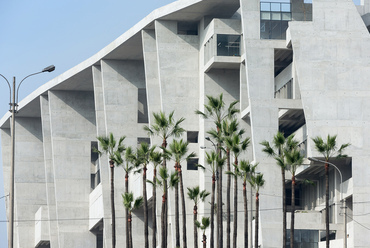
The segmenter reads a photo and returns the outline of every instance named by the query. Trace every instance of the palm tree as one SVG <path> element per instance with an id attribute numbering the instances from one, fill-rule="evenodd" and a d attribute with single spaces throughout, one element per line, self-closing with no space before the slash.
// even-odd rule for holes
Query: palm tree
<path id="1" fill-rule="evenodd" d="M 287 138 L 285 138 L 284 134 L 278 131 L 274 137 L 271 146 L 268 141 L 261 142 L 261 145 L 265 147 L 261 150 L 269 156 L 272 157 L 276 160 L 277 165 L 280 167 L 281 171 L 282 192 L 283 208 L 283 247 L 285 247 L 286 241 L 286 228 L 287 224 L 286 215 L 287 210 L 286 209 L 286 200 L 285 173 L 286 169 L 285 156 L 285 150 L 289 150 L 297 145 L 296 141 L 293 139 L 294 135 L 291 135 Z"/>
<path id="2" fill-rule="evenodd" d="M 329 235 L 329 163 L 328 163 L 330 159 L 336 155 L 337 158 L 345 157 L 348 155 L 343 154 L 344 149 L 348 147 L 351 143 L 342 144 L 338 150 L 337 149 L 337 143 L 336 141 L 337 135 L 332 136 L 328 135 L 325 143 L 323 139 L 322 138 L 318 136 L 312 139 L 315 144 L 315 148 L 324 158 L 326 163 L 325 164 L 326 191 L 326 213 L 325 217 L 326 229 L 326 248 L 330 248 Z"/>
<path id="3" fill-rule="evenodd" d="M 123 142 L 125 138 L 125 136 L 120 137 L 120 138 L 117 145 L 117 143 L 112 133 L 110 133 L 108 137 L 104 136 L 101 136 L 97 137 L 97 139 L 102 150 L 97 150 L 100 156 L 104 153 L 108 155 L 109 159 L 110 168 L 111 174 L 111 201 L 112 223 L 112 248 L 115 248 L 116 244 L 115 216 L 114 189 L 114 164 L 118 164 L 116 158 L 120 154 L 125 150 L 125 145 L 124 147 Z"/>
<path id="4" fill-rule="evenodd" d="M 237 248 L 237 216 L 238 212 L 237 208 L 238 200 L 238 189 L 237 182 L 238 158 L 241 153 L 245 151 L 249 145 L 250 141 L 249 137 L 241 141 L 241 136 L 244 132 L 243 128 L 242 130 L 241 130 L 237 133 L 235 133 L 231 136 L 226 137 L 225 140 L 226 147 L 233 153 L 234 158 L 234 208 L 233 229 L 233 248 Z M 227 173 L 229 178 L 233 174 L 231 173 Z M 230 172 L 230 168 L 227 170 Z"/>
<path id="5" fill-rule="evenodd" d="M 133 247 L 132 238 L 132 211 L 136 209 L 140 208 L 143 203 L 143 197 L 139 197 L 134 200 L 133 193 L 127 193 L 127 192 L 124 194 L 122 194 L 123 199 L 123 203 L 126 209 L 128 209 L 129 214 L 128 216 L 128 220 L 129 226 L 128 224 L 129 236 L 129 248 L 131 248 Z M 132 205 L 133 201 L 135 203 Z"/>
<path id="6" fill-rule="evenodd" d="M 156 187 L 153 187 L 153 193 L 152 191 L 153 197 L 152 217 L 153 233 L 152 240 L 152 244 L 153 248 L 156 248 L 157 241 L 156 237 L 157 233 L 156 211 Z M 162 154 L 153 150 L 154 151 L 151 151 L 149 155 L 149 159 L 153 164 L 153 182 L 156 182 L 157 174 L 157 169 L 158 165 L 162 163 Z"/>
<path id="7" fill-rule="evenodd" d="M 212 175 L 212 181 L 211 202 L 211 216 L 210 218 L 211 232 L 210 247 L 213 248 L 214 246 L 214 220 L 215 200 L 215 193 L 216 175 L 217 169 L 219 165 L 223 165 L 225 161 L 225 158 L 220 158 L 218 153 L 214 151 L 210 152 L 212 153 L 205 152 L 206 157 L 206 161 L 210 168 L 209 169 Z M 204 170 L 206 170 L 207 169 L 203 166 L 201 165 L 197 165 Z"/>
<path id="8" fill-rule="evenodd" d="M 126 162 L 124 167 L 123 165 L 123 168 L 125 172 L 125 193 L 128 193 L 129 188 L 128 190 L 129 173 L 134 169 L 134 164 L 133 166 L 134 160 L 134 156 L 132 148 L 130 146 L 126 148 L 125 155 L 125 160 Z M 126 220 L 126 247 L 129 247 L 129 226 L 128 228 L 129 222 L 128 223 L 129 216 L 129 211 L 127 207 L 125 212 Z M 119 159 L 120 159 L 121 156 L 120 156 L 116 158 Z"/>
<path id="9" fill-rule="evenodd" d="M 165 216 L 166 208 L 166 201 L 168 189 L 170 187 L 172 188 L 178 183 L 179 179 L 176 171 L 170 174 L 172 175 L 168 174 L 167 168 L 166 168 L 162 166 L 159 171 L 159 178 L 157 177 L 155 182 L 153 182 L 149 180 L 146 181 L 150 183 L 155 187 L 159 186 L 161 187 L 163 191 L 162 200 L 161 221 L 161 245 L 162 247 L 166 247 L 167 243 L 166 241 L 167 239 L 165 235 L 166 222 L 164 216 Z"/>
<path id="10" fill-rule="evenodd" d="M 175 167 L 178 173 L 180 188 L 180 194 L 182 205 L 182 218 L 183 228 L 183 247 L 185 248 L 187 247 L 186 230 L 186 212 L 185 199 L 182 174 L 181 166 L 181 162 L 185 160 L 189 160 L 191 158 L 195 157 L 195 153 L 193 152 L 189 154 L 185 157 L 185 156 L 188 152 L 188 142 L 184 142 L 182 138 L 180 141 L 174 140 L 173 141 L 169 146 L 169 151 L 172 157 L 175 162 Z M 176 223 L 179 223 L 178 219 Z"/>
<path id="11" fill-rule="evenodd" d="M 236 113 L 241 112 L 234 107 L 239 101 L 233 101 L 225 111 L 225 103 L 223 100 L 223 94 L 220 94 L 219 97 L 215 97 L 207 95 L 208 103 L 204 105 L 205 112 L 196 109 L 195 113 L 201 116 L 206 119 L 213 119 L 216 126 L 217 136 L 221 137 L 221 131 L 222 121 L 227 118 L 232 119 Z M 218 227 L 217 230 L 218 242 L 218 246 L 221 248 L 223 247 L 223 234 L 222 211 L 222 166 L 217 168 L 219 177 L 217 184 L 217 203 L 218 207 L 217 216 L 217 223 Z M 217 151 L 221 158 L 221 141 L 218 141 L 217 146 Z M 213 247 L 213 241 L 211 237 L 211 247 Z"/>
<path id="12" fill-rule="evenodd" d="M 203 230 L 203 239 L 202 244 L 203 242 L 203 248 L 204 248 L 208 247 L 206 245 L 206 240 L 207 238 L 205 234 L 206 229 L 209 227 L 210 223 L 210 218 L 208 217 L 202 217 L 202 223 L 201 223 L 198 221 L 196 221 L 196 226 L 202 230 Z"/>
<path id="13" fill-rule="evenodd" d="M 259 192 L 260 188 L 264 186 L 265 181 L 263 178 L 263 174 L 258 174 L 256 175 L 252 175 L 250 181 L 251 186 L 256 190 L 256 205 L 255 224 L 255 247 L 258 247 L 258 240 L 259 222 Z"/>
<path id="14" fill-rule="evenodd" d="M 297 168 L 303 163 L 304 156 L 301 152 L 298 148 L 293 149 L 289 151 L 285 151 L 286 155 L 285 153 L 286 161 L 288 166 L 287 167 L 291 173 L 292 175 L 292 184 L 291 207 L 292 207 L 291 211 L 291 215 L 290 242 L 290 248 L 294 248 L 294 231 L 295 211 L 295 198 L 296 172 Z"/>
<path id="15" fill-rule="evenodd" d="M 143 198 L 144 220 L 144 230 L 145 244 L 145 248 L 149 248 L 149 243 L 148 218 L 148 213 L 147 192 L 146 185 L 147 179 L 146 177 L 147 167 L 150 161 L 149 156 L 150 158 L 150 153 L 154 151 L 155 147 L 156 146 L 154 146 L 150 148 L 149 147 L 148 143 L 142 142 L 136 152 L 136 167 L 139 169 L 135 172 L 143 172 L 142 176 L 143 178 Z"/>
<path id="16" fill-rule="evenodd" d="M 180 120 L 175 121 L 173 116 L 175 111 L 172 111 L 167 117 L 164 112 L 160 111 L 159 113 L 153 113 L 154 118 L 153 123 L 150 127 L 148 126 L 144 126 L 144 130 L 148 132 L 150 136 L 157 135 L 162 139 L 162 143 L 161 147 L 166 149 L 167 145 L 167 141 L 169 137 L 180 137 L 185 130 L 179 126 L 186 119 L 182 118 L 178 119 Z M 162 242 L 162 247 L 167 247 L 167 227 L 168 217 L 167 196 L 167 192 L 165 194 L 166 198 L 165 199 L 165 214 L 163 217 L 166 225 L 164 230 L 165 232 L 165 242 Z M 166 168 L 166 156 L 163 157 L 162 165 Z M 165 185 L 164 186 L 165 190 L 167 191 L 167 181 L 164 181 Z"/>
<path id="17" fill-rule="evenodd" d="M 237 120 L 233 119 L 230 123 L 226 118 L 222 123 L 222 137 L 224 141 L 226 148 L 226 157 L 227 171 L 231 171 L 230 164 L 230 152 L 233 146 L 232 142 L 227 142 L 228 140 L 230 141 L 234 135 L 241 136 L 245 131 L 242 129 L 237 132 L 239 124 Z M 231 206 L 230 208 L 231 202 L 231 198 L 230 194 L 231 188 L 231 176 L 229 173 L 227 177 L 226 200 L 226 207 L 227 223 L 226 232 L 227 240 L 226 242 L 227 248 L 230 248 L 230 242 L 231 226 L 230 228 L 231 222 Z M 234 215 L 234 220 L 238 217 Z M 234 230 L 234 235 L 236 232 L 236 230 Z M 234 187 L 234 191 L 235 193 L 235 189 Z M 235 242 L 235 246 L 236 248 L 236 244 Z M 235 227 L 235 222 L 234 225 Z"/>
<path id="18" fill-rule="evenodd" d="M 205 190 L 204 190 L 200 192 L 199 187 L 200 186 L 198 186 L 191 188 L 187 188 L 188 190 L 188 196 L 194 203 L 193 213 L 194 215 L 194 248 L 198 248 L 198 239 L 197 226 L 198 228 L 196 221 L 197 223 L 197 206 L 199 202 L 200 201 L 204 202 L 206 197 L 210 194 L 210 193 Z"/>

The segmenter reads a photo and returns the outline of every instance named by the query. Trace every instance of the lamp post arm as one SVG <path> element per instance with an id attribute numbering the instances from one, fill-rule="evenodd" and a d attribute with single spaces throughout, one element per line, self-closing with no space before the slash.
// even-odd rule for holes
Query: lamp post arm
<path id="1" fill-rule="evenodd" d="M 10 105 L 12 101 L 11 100 L 11 87 L 9 82 L 1 73 L 0 75 L 1 77 L 5 79 L 8 85 L 9 89 L 9 103 Z"/>
<path id="2" fill-rule="evenodd" d="M 29 75 L 22 79 L 19 84 L 16 91 L 16 99 L 15 104 L 19 103 L 18 102 L 18 95 L 19 89 L 23 81 L 29 77 L 31 77 L 31 76 L 39 74 L 45 72 L 43 71 L 39 71 L 41 72 L 37 72 Z"/>

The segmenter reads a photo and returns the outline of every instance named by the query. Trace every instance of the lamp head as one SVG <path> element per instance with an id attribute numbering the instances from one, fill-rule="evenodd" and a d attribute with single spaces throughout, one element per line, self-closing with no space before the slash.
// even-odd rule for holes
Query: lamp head
<path id="1" fill-rule="evenodd" d="M 205 137 L 206 140 L 211 141 L 210 137 L 206 136 L 208 137 Z"/>
<path id="2" fill-rule="evenodd" d="M 53 65 L 51 65 L 47 67 L 42 70 L 42 72 L 51 72 L 55 70 L 55 66 Z"/>

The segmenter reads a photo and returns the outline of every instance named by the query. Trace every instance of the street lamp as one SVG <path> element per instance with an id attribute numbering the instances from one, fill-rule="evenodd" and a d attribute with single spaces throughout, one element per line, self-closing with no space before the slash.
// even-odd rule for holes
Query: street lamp
<path id="1" fill-rule="evenodd" d="M 346 209 L 346 205 L 345 201 L 343 197 L 343 185 L 342 174 L 338 167 L 334 164 L 330 162 L 317 159 L 318 158 L 308 157 L 308 160 L 321 163 L 326 164 L 326 163 L 334 167 L 338 172 L 340 176 L 341 183 L 340 188 L 341 200 L 340 200 L 342 203 L 342 207 L 344 210 L 344 240 L 343 247 L 346 248 L 347 248 L 347 226 Z M 329 211 L 328 209 L 325 211 Z"/>
<path id="2" fill-rule="evenodd" d="M 16 81 L 14 76 L 13 79 L 13 85 L 12 89 L 9 82 L 1 73 L 0 75 L 7 83 L 9 87 L 10 96 L 9 101 L 10 109 L 8 110 L 12 113 L 11 120 L 12 118 L 11 129 L 11 169 L 10 180 L 11 178 L 9 195 L 10 197 L 10 203 L 9 207 L 10 211 L 9 218 L 8 241 L 8 247 L 13 248 L 14 218 L 14 173 L 15 151 L 15 114 L 17 113 L 18 103 L 18 94 L 19 88 L 23 81 L 27 78 L 34 75 L 46 72 L 51 72 L 55 70 L 55 66 L 51 65 L 43 69 L 42 71 L 31 74 L 23 78 L 16 89 Z"/>

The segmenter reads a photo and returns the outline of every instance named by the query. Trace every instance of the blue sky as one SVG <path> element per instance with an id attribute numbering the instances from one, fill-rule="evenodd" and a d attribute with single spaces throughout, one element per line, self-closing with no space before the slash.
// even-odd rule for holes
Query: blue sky
<path id="1" fill-rule="evenodd" d="M 8 1 L 2 0 L 0 4 L 0 74 L 4 75 L 9 81 L 15 76 L 18 82 L 29 74 L 40 71 L 45 67 L 52 64 L 56 65 L 56 71 L 49 73 L 45 73 L 29 78 L 23 83 L 19 93 L 19 101 L 45 83 L 95 54 L 155 9 L 175 1 L 173 0 L 142 0 L 136 1 L 114 0 L 65 0 L 61 1 L 39 0 L 26 0 Z M 0 248 L 7 247 L 5 204 L 3 185 L 2 164 L 1 153 L 0 156 Z M 0 93 L 0 118 L 6 113 L 9 107 L 9 92 L 5 81 L 0 77 Z M 353 0 L 357 5 L 360 0 Z"/>
<path id="2" fill-rule="evenodd" d="M 61 1 L 39 0 L 25 0 L 9 1 L 1 0 L 0 5 L 0 74 L 4 75 L 11 84 L 14 75 L 18 82 L 31 73 L 37 72 L 49 65 L 53 64 L 57 67 L 54 72 L 41 74 L 28 78 L 23 82 L 19 92 L 19 101 L 45 83 L 95 54 L 157 8 L 175 1 L 173 0 L 142 0 L 136 1 L 114 0 L 65 0 Z M 0 248 L 7 248 L 7 239 L 5 207 L 5 198 L 1 198 L 4 194 L 3 183 L 2 160 L 0 154 Z M 0 77 L 0 118 L 6 113 L 9 107 L 9 91 L 5 81 Z"/>

